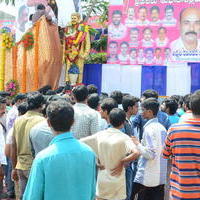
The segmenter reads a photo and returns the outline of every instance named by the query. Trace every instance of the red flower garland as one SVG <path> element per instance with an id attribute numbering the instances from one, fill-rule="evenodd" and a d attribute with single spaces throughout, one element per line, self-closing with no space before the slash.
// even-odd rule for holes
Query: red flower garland
<path id="1" fill-rule="evenodd" d="M 28 50 L 32 48 L 33 48 L 34 42 L 34 38 L 32 33 L 30 32 L 29 32 L 25 34 L 22 39 L 22 42 L 25 49 Z"/>

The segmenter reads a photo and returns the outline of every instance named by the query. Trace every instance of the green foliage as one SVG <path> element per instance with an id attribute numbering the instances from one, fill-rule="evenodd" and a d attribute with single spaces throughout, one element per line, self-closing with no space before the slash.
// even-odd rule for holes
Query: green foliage
<path id="1" fill-rule="evenodd" d="M 85 64 L 95 64 L 93 63 L 99 64 L 100 63 L 101 64 L 106 63 L 106 58 L 107 60 L 106 55 L 108 54 L 104 53 L 93 53 L 89 55 L 85 61 Z"/>
<path id="2" fill-rule="evenodd" d="M 93 49 L 98 52 L 102 51 L 106 51 L 107 47 L 107 36 L 103 35 L 99 40 L 96 40 L 92 41 L 91 45 L 92 49 Z"/>

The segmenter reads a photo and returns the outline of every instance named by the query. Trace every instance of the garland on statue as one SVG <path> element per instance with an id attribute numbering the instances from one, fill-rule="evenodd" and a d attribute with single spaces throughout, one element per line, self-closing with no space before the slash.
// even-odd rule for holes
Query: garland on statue
<path id="1" fill-rule="evenodd" d="M 89 25 L 81 24 L 75 27 L 69 26 L 67 27 L 65 32 L 67 33 L 70 32 L 70 34 L 66 35 L 66 44 L 65 42 L 66 48 L 67 50 L 65 52 L 67 59 L 72 63 L 76 62 L 77 58 L 78 60 L 78 55 L 81 48 L 81 43 L 85 40 L 86 36 L 90 29 L 90 27 Z M 69 31 L 69 30 L 73 30 L 74 31 Z M 77 31 L 75 32 L 75 31 L 77 28 Z M 74 32 L 76 33 L 74 34 L 72 33 Z"/>
<path id="2" fill-rule="evenodd" d="M 12 97 L 16 96 L 19 91 L 19 83 L 15 80 L 11 80 L 7 82 L 6 85 L 6 92 L 9 92 L 11 97 Z"/>

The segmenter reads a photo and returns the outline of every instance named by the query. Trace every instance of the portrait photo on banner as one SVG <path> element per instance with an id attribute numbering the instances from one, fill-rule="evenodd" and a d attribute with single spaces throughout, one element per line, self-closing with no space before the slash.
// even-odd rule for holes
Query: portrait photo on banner
<path id="1" fill-rule="evenodd" d="M 166 65 L 173 62 L 200 62 L 200 3 L 197 3 L 191 0 L 190 3 L 185 3 L 185 0 L 175 0 L 171 1 L 167 0 L 151 0 L 153 1 L 145 0 L 141 1 L 137 0 L 124 0 L 124 4 L 116 4 L 110 1 L 109 14 L 108 37 L 108 52 L 107 63 L 120 64 L 162 65 Z"/>

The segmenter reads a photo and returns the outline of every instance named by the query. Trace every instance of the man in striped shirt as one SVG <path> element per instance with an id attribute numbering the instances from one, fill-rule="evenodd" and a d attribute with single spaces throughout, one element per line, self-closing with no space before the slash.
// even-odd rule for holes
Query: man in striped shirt
<path id="1" fill-rule="evenodd" d="M 167 159 L 172 158 L 172 169 L 170 177 L 170 200 L 200 200 L 200 91 L 196 91 L 191 97 L 190 101 L 191 109 L 193 114 L 193 118 L 186 121 L 178 124 L 172 125 L 168 132 L 168 136 L 165 142 L 165 146 L 163 152 L 163 156 Z"/>

